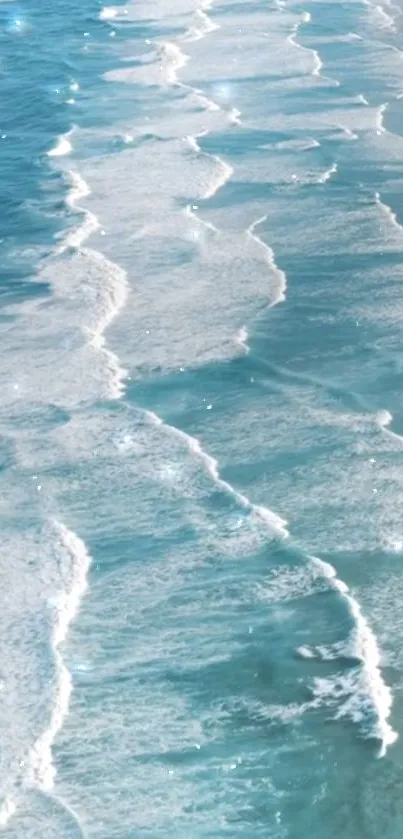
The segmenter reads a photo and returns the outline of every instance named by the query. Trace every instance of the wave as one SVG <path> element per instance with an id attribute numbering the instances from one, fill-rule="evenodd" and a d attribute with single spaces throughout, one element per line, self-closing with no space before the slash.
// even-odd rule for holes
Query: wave
<path id="1" fill-rule="evenodd" d="M 184 37 L 184 40 L 189 41 L 195 41 L 200 40 L 210 33 L 219 29 L 219 25 L 211 21 L 210 19 L 203 9 L 198 9 L 195 13 L 198 23 L 194 26 L 190 27 Z"/>
<path id="2" fill-rule="evenodd" d="M 373 6 L 372 3 L 367 3 L 376 13 L 380 22 L 384 29 L 388 29 L 394 31 L 396 30 L 396 22 L 393 16 L 385 10 L 385 8 L 380 4 Z"/>
<path id="3" fill-rule="evenodd" d="M 313 685 L 313 700 L 304 705 L 303 710 L 314 709 L 326 704 L 336 704 L 335 719 L 347 717 L 357 724 L 365 737 L 380 741 L 379 756 L 384 756 L 389 745 L 395 742 L 398 736 L 389 723 L 392 704 L 392 693 L 382 677 L 380 653 L 375 635 L 371 629 L 358 601 L 347 586 L 338 576 L 333 566 L 317 557 L 308 555 L 298 550 L 302 561 L 311 566 L 314 578 L 319 578 L 345 602 L 353 623 L 353 628 L 347 641 L 331 648 L 322 647 L 312 648 L 306 645 L 297 651 L 302 658 L 309 659 L 319 656 L 324 659 L 350 658 L 357 661 L 358 665 L 353 667 L 345 674 L 340 674 L 327 678 L 315 678 Z M 198 439 L 167 423 L 153 411 L 148 410 L 144 413 L 154 425 L 163 426 L 169 433 L 183 441 L 192 455 L 200 461 L 216 486 L 251 514 L 254 520 L 264 524 L 273 538 L 290 539 L 286 521 L 267 507 L 254 504 L 249 498 L 221 477 L 218 461 L 204 450 Z"/>
<path id="4" fill-rule="evenodd" d="M 117 356 L 107 348 L 104 332 L 125 304 L 128 293 L 128 285 L 126 272 L 118 266 L 109 262 L 100 252 L 89 249 L 84 250 L 82 246 L 87 239 L 101 227 L 97 216 L 80 205 L 79 201 L 89 195 L 91 191 L 87 183 L 77 171 L 68 171 L 68 176 L 72 185 L 66 200 L 67 205 L 75 212 L 80 213 L 84 219 L 82 223 L 72 231 L 68 233 L 61 245 L 55 252 L 59 256 L 70 249 L 80 252 L 82 267 L 87 263 L 87 272 L 90 276 L 96 274 L 104 277 L 102 294 L 97 293 L 98 304 L 94 313 L 96 322 L 92 328 L 86 327 L 90 345 L 102 353 L 106 360 L 110 378 L 108 389 L 110 399 L 120 399 L 124 392 L 124 381 L 128 373 L 122 366 Z"/>
<path id="5" fill-rule="evenodd" d="M 162 426 L 174 436 L 185 442 L 188 449 L 203 465 L 217 487 L 236 501 L 241 507 L 249 512 L 255 520 L 262 522 L 268 527 L 273 536 L 280 536 L 284 538 L 288 538 L 287 522 L 268 508 L 255 504 L 221 477 L 217 460 L 206 452 L 197 438 L 189 435 L 176 427 L 164 422 L 155 412 L 146 409 L 145 414 L 154 425 Z"/>
<path id="6" fill-rule="evenodd" d="M 382 200 L 379 192 L 375 192 L 375 201 L 381 210 L 386 216 L 393 226 L 401 232 L 403 231 L 403 225 L 398 221 L 397 214 L 393 211 L 389 205 L 385 204 Z"/>
<path id="7" fill-rule="evenodd" d="M 376 113 L 376 134 L 380 135 L 386 132 L 386 129 L 383 122 L 384 118 L 385 111 L 387 110 L 389 103 L 388 102 L 381 104 Z"/>
<path id="8" fill-rule="evenodd" d="M 204 220 L 193 211 L 198 209 L 198 205 L 187 205 L 183 212 L 186 217 L 191 220 L 192 224 L 197 226 L 197 232 L 193 232 L 193 234 L 191 237 L 192 241 L 200 239 L 200 227 L 210 231 L 214 233 L 219 233 L 218 229 L 210 222 Z"/>
<path id="9" fill-rule="evenodd" d="M 333 175 L 337 173 L 338 169 L 338 165 L 335 161 L 329 169 L 328 169 L 318 177 L 317 182 L 318 183 L 323 184 L 327 182 Z"/>
<path id="10" fill-rule="evenodd" d="M 71 183 L 71 187 L 66 200 L 67 205 L 75 212 L 77 212 L 84 217 L 84 222 L 66 236 L 62 245 L 58 250 L 58 254 L 62 253 L 69 248 L 78 249 L 82 246 L 87 239 L 100 228 L 100 224 L 96 216 L 78 203 L 81 199 L 90 195 L 90 190 L 88 185 L 82 177 L 77 171 L 71 170 L 66 173 Z"/>
<path id="11" fill-rule="evenodd" d="M 403 436 L 393 431 L 390 427 L 393 421 L 393 415 L 387 410 L 382 410 L 377 412 L 376 416 L 376 420 L 377 424 L 383 433 L 392 438 L 399 441 L 401 443 L 403 443 Z"/>
<path id="12" fill-rule="evenodd" d="M 58 157 L 68 155 L 72 150 L 72 145 L 69 139 L 73 131 L 71 130 L 65 134 L 59 136 L 56 145 L 47 152 L 49 157 Z"/>
<path id="13" fill-rule="evenodd" d="M 287 279 L 286 275 L 277 265 L 274 258 L 274 253 L 272 249 L 261 240 L 255 232 L 255 228 L 267 220 L 267 216 L 265 215 L 253 222 L 247 230 L 247 234 L 258 246 L 264 253 L 265 259 L 276 275 L 277 275 L 278 283 L 277 295 L 269 305 L 270 308 L 275 305 L 284 301 L 287 284 Z"/>
<path id="14" fill-rule="evenodd" d="M 208 130 L 204 130 L 195 136 L 191 135 L 186 138 L 190 148 L 198 154 L 202 154 L 216 162 L 218 169 L 213 181 L 202 196 L 202 200 L 207 200 L 213 197 L 228 181 L 231 177 L 234 171 L 233 167 L 224 161 L 220 156 L 204 152 L 201 148 L 198 142 L 198 138 L 208 135 Z"/>
<path id="15" fill-rule="evenodd" d="M 175 44 L 171 42 L 166 42 L 158 47 L 158 59 L 160 63 L 161 70 L 165 77 L 165 81 L 170 85 L 179 84 L 178 73 L 187 63 L 190 58 Z"/>
<path id="16" fill-rule="evenodd" d="M 300 20 L 295 23 L 290 34 L 287 37 L 287 41 L 297 49 L 312 54 L 313 66 L 311 73 L 315 77 L 319 77 L 337 87 L 341 86 L 338 80 L 323 75 L 321 71 L 324 66 L 318 51 L 312 48 L 301 45 L 297 39 L 299 30 L 301 26 L 310 22 L 311 22 L 311 16 L 309 12 L 306 11 L 302 13 Z"/>
<path id="17" fill-rule="evenodd" d="M 47 604 L 53 615 L 53 635 L 51 643 L 57 675 L 54 698 L 54 705 L 49 725 L 35 743 L 29 756 L 26 774 L 24 780 L 28 787 L 33 786 L 45 791 L 53 789 L 56 771 L 52 761 L 52 744 L 67 714 L 72 687 L 71 677 L 58 647 L 65 641 L 69 627 L 77 613 L 84 593 L 87 587 L 87 577 L 91 559 L 84 544 L 80 538 L 58 521 L 53 521 L 53 529 L 57 547 L 60 570 L 64 583 L 64 589 Z"/>
<path id="18" fill-rule="evenodd" d="M 318 698 L 347 695 L 346 699 L 339 708 L 336 714 L 336 718 L 348 717 L 361 724 L 367 736 L 381 741 L 379 756 L 384 756 L 388 746 L 394 743 L 399 736 L 388 723 L 392 705 L 392 694 L 382 677 L 380 665 L 380 655 L 376 638 L 363 614 L 360 606 L 345 583 L 337 577 L 335 569 L 328 563 L 316 557 L 310 557 L 311 561 L 318 567 L 331 586 L 345 601 L 355 625 L 350 641 L 350 654 L 362 662 L 357 671 L 352 671 L 346 676 L 329 679 L 315 679 L 315 693 Z M 375 722 L 368 720 L 373 714 Z"/>

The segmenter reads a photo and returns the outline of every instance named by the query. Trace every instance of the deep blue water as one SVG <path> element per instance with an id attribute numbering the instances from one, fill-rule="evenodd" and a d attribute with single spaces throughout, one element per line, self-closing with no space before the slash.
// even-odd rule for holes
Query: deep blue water
<path id="1" fill-rule="evenodd" d="M 390 839 L 401 837 L 402 705 L 402 382 L 403 183 L 401 9 L 367 3 L 152 0 L 115 4 L 0 3 L 1 328 L 0 512 L 2 528 L 0 656 L 0 829 L 8 839 L 223 837 Z"/>

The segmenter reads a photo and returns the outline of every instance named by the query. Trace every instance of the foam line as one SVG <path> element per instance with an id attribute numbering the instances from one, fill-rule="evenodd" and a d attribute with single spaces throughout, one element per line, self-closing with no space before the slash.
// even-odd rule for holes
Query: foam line
<path id="1" fill-rule="evenodd" d="M 190 28 L 186 34 L 184 40 L 189 41 L 197 41 L 203 39 L 208 34 L 219 29 L 219 25 L 211 21 L 207 14 L 201 9 L 196 10 L 195 15 L 198 20 L 199 25 Z"/>
<path id="2" fill-rule="evenodd" d="M 187 205 L 184 211 L 185 216 L 192 221 L 192 223 L 199 225 L 215 233 L 219 232 L 217 228 L 210 222 L 204 220 L 200 217 L 193 211 L 196 205 L 190 206 L 192 205 Z"/>
<path id="3" fill-rule="evenodd" d="M 330 586 L 340 594 L 347 604 L 355 625 L 351 640 L 352 652 L 361 662 L 359 681 L 355 692 L 339 710 L 337 716 L 350 716 L 354 719 L 359 719 L 362 712 L 361 705 L 368 703 L 376 718 L 376 722 L 368 734 L 381 742 L 379 753 L 380 758 L 385 755 L 388 747 L 396 741 L 398 734 L 393 730 L 388 721 L 392 705 L 392 694 L 382 677 L 380 665 L 380 654 L 375 636 L 362 612 L 358 602 L 351 593 L 347 585 L 337 577 L 335 569 L 328 563 L 316 557 L 309 558 L 328 581 Z"/>
<path id="4" fill-rule="evenodd" d="M 380 105 L 377 111 L 376 122 L 376 134 L 380 135 L 386 132 L 386 129 L 383 121 L 385 112 L 387 108 L 389 103 L 384 103 Z"/>
<path id="5" fill-rule="evenodd" d="M 376 5 L 375 10 L 383 22 L 384 27 L 391 30 L 395 30 L 395 21 L 393 17 L 385 11 L 382 5 Z"/>
<path id="6" fill-rule="evenodd" d="M 334 85 L 338 87 L 340 86 L 340 82 L 338 80 L 328 77 L 323 76 L 321 72 L 323 64 L 318 51 L 312 48 L 301 45 L 297 39 L 299 30 L 302 25 L 311 22 L 311 16 L 309 12 L 303 12 L 300 19 L 292 28 L 290 35 L 288 35 L 287 40 L 290 43 L 297 49 L 311 54 L 313 59 L 313 68 L 311 72 L 314 77 L 320 77 L 325 80 L 329 81 Z"/>
<path id="7" fill-rule="evenodd" d="M 124 392 L 124 382 L 127 372 L 121 365 L 117 355 L 106 348 L 106 341 L 103 333 L 123 307 L 126 301 L 128 292 L 128 284 L 125 271 L 118 266 L 109 262 L 98 252 L 90 249 L 84 250 L 82 244 L 101 227 L 96 216 L 80 204 L 80 200 L 90 195 L 90 187 L 77 171 L 68 171 L 71 184 L 71 188 L 68 194 L 67 203 L 72 210 L 81 214 L 84 220 L 79 226 L 68 233 L 61 245 L 56 251 L 56 255 L 60 256 L 69 249 L 80 250 L 82 257 L 105 272 L 107 279 L 113 276 L 113 282 L 106 283 L 103 292 L 108 302 L 100 313 L 96 328 L 88 331 L 88 343 L 104 354 L 111 377 L 109 396 L 112 399 L 120 399 Z"/>
<path id="8" fill-rule="evenodd" d="M 68 712 L 69 702 L 72 689 L 72 682 L 70 674 L 63 660 L 59 647 L 66 639 L 69 627 L 77 614 L 82 598 L 87 587 L 87 577 L 91 560 L 84 544 L 80 538 L 61 523 L 55 521 L 52 528 L 61 554 L 62 571 L 64 578 L 64 588 L 49 605 L 53 613 L 53 633 L 51 643 L 56 671 L 56 683 L 54 695 L 54 703 L 48 727 L 37 740 L 32 749 L 28 762 L 27 772 L 24 780 L 28 787 L 35 787 L 47 792 L 53 788 L 56 771 L 52 759 L 52 746 L 56 736 L 59 731 Z"/>
<path id="9" fill-rule="evenodd" d="M 376 203 L 389 220 L 393 226 L 401 232 L 403 231 L 403 226 L 398 220 L 396 213 L 392 210 L 390 206 L 384 203 L 381 198 L 379 192 L 375 192 L 375 199 Z"/>
<path id="10" fill-rule="evenodd" d="M 389 745 L 395 742 L 398 736 L 388 722 L 392 705 L 392 695 L 382 676 L 380 664 L 380 654 L 375 636 L 362 612 L 360 605 L 347 586 L 337 575 L 333 566 L 317 557 L 309 555 L 309 559 L 334 591 L 345 601 L 354 624 L 349 643 L 350 653 L 361 662 L 353 691 L 349 683 L 349 696 L 336 713 L 336 717 L 348 716 L 357 722 L 362 722 L 368 714 L 368 709 L 376 720 L 366 734 L 380 741 L 379 757 L 384 756 Z M 255 519 L 264 523 L 272 534 L 281 538 L 289 538 L 286 521 L 267 508 L 253 504 L 249 499 L 221 477 L 217 460 L 207 453 L 202 447 L 198 439 L 165 422 L 153 411 L 145 411 L 146 415 L 153 424 L 164 428 L 171 434 L 183 441 L 187 448 L 201 463 L 215 485 L 232 498 L 242 507 L 250 512 Z M 311 707 L 317 707 L 320 703 L 320 697 L 311 702 Z"/>
<path id="11" fill-rule="evenodd" d="M 403 444 L 403 436 L 393 431 L 389 428 L 393 420 L 393 415 L 387 410 L 382 410 L 377 413 L 376 417 L 376 421 L 378 426 L 382 431 L 385 435 L 396 440 Z"/>
<path id="12" fill-rule="evenodd" d="M 272 534 L 286 538 L 288 537 L 287 522 L 269 509 L 263 506 L 254 504 L 243 494 L 237 490 L 220 476 L 218 461 L 206 452 L 202 447 L 199 440 L 175 427 L 164 422 L 155 412 L 147 410 L 145 413 L 153 424 L 158 426 L 162 426 L 166 429 L 174 436 L 184 442 L 187 448 L 202 464 L 205 470 L 210 476 L 215 485 L 225 493 L 234 499 L 241 507 L 250 512 L 253 518 L 267 525 Z"/>
<path id="13" fill-rule="evenodd" d="M 187 64 L 189 57 L 175 44 L 171 42 L 166 42 L 160 46 L 158 52 L 158 57 L 161 64 L 162 70 L 165 74 L 165 79 L 168 84 L 175 85 L 179 83 L 178 76 L 178 72 Z"/>
<path id="14" fill-rule="evenodd" d="M 267 220 L 267 215 L 264 215 L 252 223 L 247 230 L 247 235 L 263 250 L 266 260 L 269 265 L 277 275 L 279 280 L 278 297 L 270 304 L 270 308 L 285 300 L 287 284 L 287 278 L 285 273 L 276 264 L 273 251 L 267 244 L 263 242 L 255 232 L 255 228 Z"/>
<path id="15" fill-rule="evenodd" d="M 57 253 L 61 254 L 70 248 L 79 249 L 89 237 L 99 229 L 100 225 L 96 216 L 88 210 L 80 205 L 80 199 L 87 197 L 90 193 L 89 186 L 77 171 L 71 170 L 67 173 L 70 180 L 71 188 L 67 197 L 66 202 L 70 209 L 83 216 L 83 222 L 76 228 L 67 234 Z"/>
<path id="16" fill-rule="evenodd" d="M 71 130 L 65 134 L 59 136 L 56 145 L 47 152 L 49 157 L 58 157 L 68 155 L 72 150 L 72 145 L 69 139 L 73 131 Z"/>
<path id="17" fill-rule="evenodd" d="M 338 165 L 335 161 L 331 166 L 331 167 L 318 177 L 317 183 L 325 184 L 333 175 L 337 173 L 338 169 Z"/>
<path id="18" fill-rule="evenodd" d="M 243 325 L 236 334 L 235 339 L 236 344 L 241 347 L 247 356 L 250 352 L 250 347 L 247 342 L 248 340 L 248 331 L 245 325 Z"/>
<path id="19" fill-rule="evenodd" d="M 217 193 L 219 189 L 223 187 L 231 177 L 234 171 L 232 166 L 228 164 L 217 155 L 207 153 L 202 150 L 198 142 L 198 138 L 205 136 L 209 133 L 206 129 L 195 136 L 191 135 L 186 138 L 187 141 L 191 149 L 197 153 L 205 155 L 215 161 L 218 167 L 218 172 L 214 180 L 211 185 L 202 196 L 202 200 L 207 200 L 213 197 Z"/>
<path id="20" fill-rule="evenodd" d="M 203 200 L 207 200 L 212 198 L 230 179 L 234 171 L 233 167 L 220 158 L 218 155 L 210 155 L 216 162 L 220 170 L 213 182 L 203 195 Z"/>

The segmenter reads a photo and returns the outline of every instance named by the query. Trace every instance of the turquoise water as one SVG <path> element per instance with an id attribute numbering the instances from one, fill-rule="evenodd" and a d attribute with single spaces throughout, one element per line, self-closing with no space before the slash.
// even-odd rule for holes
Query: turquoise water
<path id="1" fill-rule="evenodd" d="M 1 495 L 0 831 L 9 839 L 156 839 L 197 837 L 396 839 L 402 835 L 403 623 L 401 616 L 403 532 L 401 520 L 403 432 L 402 387 L 403 175 L 401 10 L 395 4 L 213 0 L 138 0 L 106 7 L 92 0 L 58 3 L 0 3 L 1 327 Z"/>

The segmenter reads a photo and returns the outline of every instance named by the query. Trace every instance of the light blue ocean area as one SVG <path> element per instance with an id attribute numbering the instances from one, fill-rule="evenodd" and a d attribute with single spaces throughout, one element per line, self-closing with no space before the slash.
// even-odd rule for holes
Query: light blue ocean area
<path id="1" fill-rule="evenodd" d="M 1 592 L 0 629 L 0 837 L 15 839 L 399 839 L 403 834 L 403 190 L 403 20 L 400 5 L 377 0 L 130 0 L 105 7 L 95 0 L 0 1 L 0 325 L 0 448 Z"/>

